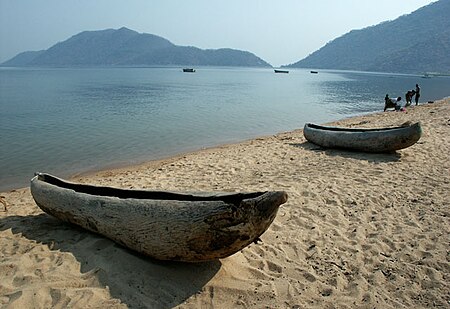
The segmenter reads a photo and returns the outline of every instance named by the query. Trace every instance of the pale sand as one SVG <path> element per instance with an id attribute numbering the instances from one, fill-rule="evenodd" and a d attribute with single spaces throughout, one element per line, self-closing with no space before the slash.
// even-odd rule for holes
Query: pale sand
<path id="1" fill-rule="evenodd" d="M 450 99 L 411 108 L 404 112 L 388 112 L 338 121 L 335 125 L 372 127 L 400 125 L 407 121 L 422 121 L 424 134 L 416 145 L 393 154 L 368 154 L 331 150 L 324 151 L 305 141 L 301 130 L 201 151 L 171 159 L 123 169 L 76 177 L 75 181 L 128 188 L 206 191 L 286 190 L 290 200 L 281 207 L 273 224 L 261 238 L 263 243 L 253 244 L 231 257 L 210 263 L 188 264 L 155 261 L 132 252 L 102 237 L 62 223 L 45 214 L 34 204 L 28 188 L 0 194 L 9 207 L 7 212 L 0 210 L 0 306 L 7 308 L 125 308 L 242 308 L 420 308 L 431 307 L 450 308 L 450 193 Z"/>

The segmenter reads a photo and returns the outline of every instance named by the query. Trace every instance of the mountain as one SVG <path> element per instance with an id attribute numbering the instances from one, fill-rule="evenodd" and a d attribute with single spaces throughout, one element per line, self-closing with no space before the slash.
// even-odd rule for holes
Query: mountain
<path id="1" fill-rule="evenodd" d="M 85 31 L 71 37 L 63 42 L 58 43 L 46 50 L 35 52 L 24 52 L 1 64 L 1 66 L 128 66 L 166 65 L 187 65 L 236 66 L 261 67 L 271 67 L 268 63 L 250 52 L 231 49 L 203 50 L 195 47 L 175 45 L 166 39 L 152 34 L 140 33 L 124 27 L 116 30 L 111 29 L 96 31 Z"/>
<path id="2" fill-rule="evenodd" d="M 412 73 L 435 72 L 450 73 L 450 0 L 441 0 L 423 7 L 410 14 L 401 16 L 397 19 L 359 30 L 354 30 L 330 42 L 307 57 L 295 63 L 285 66 L 293 68 L 336 69 L 367 71 Z"/>
<path id="3" fill-rule="evenodd" d="M 46 51 L 43 50 L 39 51 L 31 51 L 23 52 L 19 54 L 10 60 L 4 63 L 6 64 L 9 62 L 13 63 L 14 65 L 12 66 L 23 66 L 31 62 L 31 61 L 45 52 Z M 0 64 L 1 65 L 3 65 L 4 64 Z"/>

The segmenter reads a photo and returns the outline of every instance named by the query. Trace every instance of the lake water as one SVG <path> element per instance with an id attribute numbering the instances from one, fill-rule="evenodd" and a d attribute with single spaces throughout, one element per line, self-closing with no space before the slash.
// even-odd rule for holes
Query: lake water
<path id="1" fill-rule="evenodd" d="M 30 179 L 35 171 L 45 171 L 64 177 L 76 173 L 162 158 L 189 151 L 300 128 L 307 122 L 322 123 L 354 115 L 383 110 L 385 93 L 393 97 L 402 96 L 418 82 L 422 89 L 421 102 L 439 99 L 450 95 L 450 77 L 421 78 L 420 76 L 338 71 L 321 71 L 317 74 L 312 74 L 307 70 L 290 70 L 290 74 L 275 74 L 272 69 L 230 68 L 200 68 L 194 73 L 183 73 L 180 68 L 27 69 L 0 68 L 0 191 L 28 185 Z"/>

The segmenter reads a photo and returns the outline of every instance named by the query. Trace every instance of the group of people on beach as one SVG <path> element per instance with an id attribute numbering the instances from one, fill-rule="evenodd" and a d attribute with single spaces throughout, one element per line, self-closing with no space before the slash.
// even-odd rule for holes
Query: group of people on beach
<path id="1" fill-rule="evenodd" d="M 406 94 L 405 93 L 405 98 L 406 102 L 405 107 L 411 106 L 413 97 L 415 97 L 415 105 L 418 105 L 420 96 L 420 87 L 417 83 L 414 90 L 408 90 Z M 389 108 L 393 108 L 397 111 L 401 110 L 402 108 L 400 101 L 401 101 L 401 96 L 400 96 L 396 98 L 389 98 L 389 94 L 386 94 L 385 99 L 385 104 L 384 111 Z"/>

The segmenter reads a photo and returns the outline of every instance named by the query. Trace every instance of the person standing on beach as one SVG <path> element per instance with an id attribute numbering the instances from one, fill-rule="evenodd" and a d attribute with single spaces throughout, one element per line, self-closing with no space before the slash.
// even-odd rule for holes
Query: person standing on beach
<path id="1" fill-rule="evenodd" d="M 385 105 L 384 110 L 385 112 L 388 107 L 389 107 L 390 103 L 390 99 L 388 94 L 386 94 L 385 99 Z"/>
<path id="2" fill-rule="evenodd" d="M 415 95 L 415 105 L 418 105 L 419 100 L 420 96 L 420 88 L 418 84 L 416 84 Z"/>

